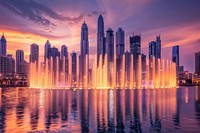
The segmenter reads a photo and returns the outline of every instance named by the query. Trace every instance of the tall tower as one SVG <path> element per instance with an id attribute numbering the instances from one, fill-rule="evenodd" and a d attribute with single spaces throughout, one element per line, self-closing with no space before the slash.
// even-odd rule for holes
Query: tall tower
<path id="1" fill-rule="evenodd" d="M 44 61 L 46 64 L 46 59 L 50 59 L 50 55 L 51 51 L 50 48 L 51 50 L 51 45 L 48 39 L 46 43 L 45 42 L 44 53 Z"/>
<path id="2" fill-rule="evenodd" d="M 104 20 L 102 15 L 101 14 L 98 18 L 98 22 L 97 27 L 98 27 L 97 36 L 97 66 L 99 66 L 99 64 L 100 54 L 102 57 L 102 62 L 104 60 L 105 52 L 105 44 L 104 29 Z"/>
<path id="3" fill-rule="evenodd" d="M 22 50 L 17 50 L 16 53 L 16 72 L 17 74 L 24 73 L 24 68 L 25 70 L 24 65 L 24 51 Z"/>
<path id="4" fill-rule="evenodd" d="M 134 76 L 134 80 L 138 83 L 140 82 L 140 77 L 138 76 L 142 73 L 139 72 L 140 68 L 140 63 L 141 47 L 141 37 L 140 35 L 136 35 L 132 34 L 134 35 L 130 36 L 130 52 L 132 56 L 133 54 L 133 68 L 134 72 L 135 72 L 133 76 Z"/>
<path id="5" fill-rule="evenodd" d="M 106 32 L 106 51 L 108 58 L 108 62 L 114 62 L 114 36 L 113 31 L 110 27 Z"/>
<path id="6" fill-rule="evenodd" d="M 151 59 L 154 55 L 155 59 L 157 54 L 156 49 L 157 51 L 156 42 L 155 41 L 151 41 L 149 44 L 149 59 Z"/>
<path id="7" fill-rule="evenodd" d="M 114 36 L 113 31 L 110 27 L 106 32 L 106 49 L 107 57 L 108 61 L 107 59 L 108 67 L 108 85 L 111 86 L 112 84 L 113 79 L 114 67 Z"/>
<path id="8" fill-rule="evenodd" d="M 71 55 L 72 65 L 71 63 L 72 71 L 71 69 L 72 77 L 72 84 L 70 85 L 75 86 L 76 86 L 77 78 L 77 54 L 74 52 L 73 51 Z"/>
<path id="9" fill-rule="evenodd" d="M 172 61 L 176 63 L 176 66 L 178 70 L 179 64 L 179 46 L 177 45 L 175 46 L 173 46 L 172 49 Z"/>
<path id="10" fill-rule="evenodd" d="M 84 84 L 82 85 L 87 86 L 88 78 L 89 62 L 89 48 L 88 33 L 88 27 L 86 23 L 85 24 L 85 20 L 83 24 L 82 23 L 81 32 L 81 47 L 80 45 L 81 49 L 80 62 L 80 81 Z"/>
<path id="11" fill-rule="evenodd" d="M 65 73 L 66 77 L 66 81 L 64 82 L 68 81 L 69 69 L 69 64 L 68 53 L 68 49 L 66 45 L 62 45 L 61 48 L 61 58 L 60 62 L 61 60 L 60 65 L 60 72 L 61 72 Z"/>
<path id="12" fill-rule="evenodd" d="M 0 56 L 6 56 L 7 54 L 7 45 L 6 47 L 7 43 L 6 39 L 3 32 L 0 42 Z"/>
<path id="13" fill-rule="evenodd" d="M 156 36 L 156 41 L 151 41 L 149 44 L 149 59 L 151 59 L 154 55 L 155 59 L 160 59 L 161 57 L 161 42 L 160 35 L 158 36 Z"/>
<path id="14" fill-rule="evenodd" d="M 124 54 L 125 44 L 125 33 L 123 29 L 122 28 L 118 28 L 117 32 L 116 33 L 116 55 L 117 59 L 122 58 L 123 54 Z"/>
<path id="15" fill-rule="evenodd" d="M 11 56 L 13 55 L 9 54 L 7 55 L 8 61 L 8 73 L 11 74 L 15 74 L 15 59 Z"/>
<path id="16" fill-rule="evenodd" d="M 139 35 L 132 35 L 130 38 L 130 53 L 134 55 L 134 57 L 135 57 L 141 54 L 141 36 Z"/>
<path id="17" fill-rule="evenodd" d="M 161 40 L 160 35 L 158 36 L 156 36 L 156 50 L 157 54 L 156 52 L 156 58 L 159 58 L 160 60 L 161 56 Z"/>
<path id="18" fill-rule="evenodd" d="M 39 46 L 37 44 L 33 43 L 30 48 L 30 63 L 36 63 L 38 66 L 39 56 Z"/>
<path id="19" fill-rule="evenodd" d="M 200 50 L 199 52 L 195 53 L 195 72 L 196 74 L 200 75 Z"/>
<path id="20" fill-rule="evenodd" d="M 68 49 L 66 45 L 62 45 L 61 48 L 61 59 L 65 58 L 63 57 L 68 58 Z"/>
<path id="21" fill-rule="evenodd" d="M 122 59 L 124 52 L 125 47 L 124 49 L 125 41 L 125 33 L 123 29 L 122 28 L 118 28 L 117 32 L 116 33 L 116 79 L 117 83 L 121 83 L 121 82 L 123 78 L 122 73 L 123 75 L 123 71 L 121 71 L 122 69 Z"/>
<path id="22" fill-rule="evenodd" d="M 55 74 L 58 70 L 57 66 L 58 68 L 59 66 L 60 65 L 56 63 L 58 63 L 57 60 L 59 61 L 60 60 L 59 56 L 60 58 L 60 51 L 59 53 L 58 48 L 54 47 L 50 48 L 50 56 L 49 54 L 50 57 L 48 58 L 52 58 L 53 64 L 53 70 Z M 51 65 L 51 67 L 52 67 L 52 66 Z"/>

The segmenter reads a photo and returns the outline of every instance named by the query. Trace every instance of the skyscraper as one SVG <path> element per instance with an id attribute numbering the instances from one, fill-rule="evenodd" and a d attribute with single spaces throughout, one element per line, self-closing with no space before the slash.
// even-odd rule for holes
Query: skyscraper
<path id="1" fill-rule="evenodd" d="M 7 55 L 8 61 L 8 74 L 15 74 L 15 59 L 11 56 L 13 55 L 9 54 Z"/>
<path id="2" fill-rule="evenodd" d="M 63 72 L 66 76 L 66 81 L 68 81 L 68 76 L 69 72 L 68 74 L 69 69 L 69 65 L 67 64 L 69 64 L 68 55 L 68 49 L 66 45 L 62 45 L 61 48 L 61 53 L 60 68 L 61 72 Z"/>
<path id="3" fill-rule="evenodd" d="M 98 67 L 99 63 L 100 56 L 102 56 L 102 60 L 104 63 L 105 49 L 105 44 L 104 29 L 104 22 L 103 17 L 101 14 L 98 18 L 98 23 L 97 28 L 98 26 L 97 37 L 97 65 Z"/>
<path id="4" fill-rule="evenodd" d="M 36 63 L 36 69 L 38 69 L 39 55 L 39 46 L 37 44 L 33 43 L 30 48 L 30 63 Z"/>
<path id="5" fill-rule="evenodd" d="M 142 72 L 146 71 L 146 55 L 142 53 L 141 57 L 142 63 Z"/>
<path id="6" fill-rule="evenodd" d="M 62 45 L 61 48 L 61 59 L 63 59 L 63 57 L 68 58 L 68 49 L 66 45 Z"/>
<path id="7" fill-rule="evenodd" d="M 13 57 L 11 57 L 13 56 L 9 54 L 6 56 L 0 56 L 0 74 L 5 76 L 6 75 L 13 75 L 15 72 L 15 61 Z"/>
<path id="8" fill-rule="evenodd" d="M 134 35 L 130 36 L 130 53 L 134 55 L 134 57 L 135 57 L 141 54 L 141 36 L 140 35 L 136 35 L 132 34 Z"/>
<path id="9" fill-rule="evenodd" d="M 50 55 L 49 56 L 51 57 L 49 57 L 51 61 L 52 64 L 49 64 L 49 65 L 53 71 L 52 74 L 53 72 L 53 84 L 56 85 L 57 84 L 55 79 L 56 79 L 60 78 L 56 76 L 59 76 L 57 74 L 59 71 L 59 66 L 60 62 L 59 64 L 60 58 L 60 51 L 59 53 L 58 48 L 54 47 L 53 47 L 51 48 L 50 49 Z"/>
<path id="10" fill-rule="evenodd" d="M 196 74 L 200 75 L 200 50 L 199 52 L 195 53 L 195 72 Z"/>
<path id="11" fill-rule="evenodd" d="M 126 83 L 129 83 L 130 81 L 130 65 L 131 55 L 129 51 L 126 51 L 125 54 L 125 79 Z"/>
<path id="12" fill-rule="evenodd" d="M 116 82 L 120 82 L 121 84 L 121 81 L 123 78 L 122 74 L 124 73 L 121 71 L 122 67 L 122 58 L 124 53 L 125 37 L 125 32 L 121 29 L 123 28 L 118 28 L 117 32 L 116 33 Z"/>
<path id="13" fill-rule="evenodd" d="M 177 71 L 179 67 L 179 46 L 177 45 L 175 46 L 173 46 L 172 49 L 172 61 L 176 63 Z"/>
<path id="14" fill-rule="evenodd" d="M 89 48 L 88 33 L 88 27 L 86 23 L 85 24 L 85 20 L 83 24 L 82 23 L 81 32 L 81 47 L 80 45 L 81 49 L 80 62 L 80 81 L 82 81 L 83 85 L 86 86 L 87 86 L 88 81 L 88 77 L 89 63 Z"/>
<path id="15" fill-rule="evenodd" d="M 71 55 L 72 61 L 72 67 L 71 65 L 72 69 L 72 86 L 76 86 L 77 78 L 77 54 L 74 52 L 73 51 Z"/>
<path id="16" fill-rule="evenodd" d="M 5 56 L 0 56 L 0 72 L 1 76 L 5 76 L 8 72 L 8 58 Z"/>
<path id="17" fill-rule="evenodd" d="M 117 32 L 116 33 L 116 55 L 117 59 L 122 58 L 123 54 L 124 54 L 125 44 L 125 33 L 123 29 L 122 28 L 118 28 Z"/>
<path id="18" fill-rule="evenodd" d="M 25 70 L 24 65 L 24 51 L 22 50 L 17 50 L 16 53 L 16 73 L 19 74 L 24 73 L 24 68 Z"/>
<path id="19" fill-rule="evenodd" d="M 140 67 L 139 62 L 140 64 L 139 59 L 140 61 L 139 57 L 141 57 L 138 55 L 141 55 L 141 37 L 140 35 L 136 35 L 132 34 L 134 35 L 130 36 L 130 52 L 134 59 L 133 60 L 133 68 L 134 72 L 135 72 L 133 76 L 135 81 L 137 82 L 140 79 L 138 75 L 140 75 L 139 68 Z"/>
<path id="20" fill-rule="evenodd" d="M 114 36 L 113 31 L 110 27 L 106 32 L 106 51 L 108 58 L 108 62 L 114 62 Z"/>
<path id="21" fill-rule="evenodd" d="M 158 36 L 156 36 L 156 41 L 151 41 L 149 44 L 149 59 L 151 59 L 154 55 L 155 59 L 160 59 L 161 57 L 161 42 L 160 35 Z"/>
<path id="22" fill-rule="evenodd" d="M 45 42 L 44 53 L 44 61 L 46 64 L 46 59 L 50 59 L 50 55 L 51 51 L 50 48 L 51 50 L 51 45 L 48 39 L 46 43 Z"/>
<path id="23" fill-rule="evenodd" d="M 155 41 L 151 41 L 149 44 L 149 59 L 150 59 L 154 56 L 156 59 L 157 53 L 157 46 Z"/>
<path id="24" fill-rule="evenodd" d="M 6 56 L 7 54 L 6 55 L 7 51 L 7 43 L 6 39 L 4 35 L 4 34 L 3 32 L 0 42 L 0 56 Z"/>
<path id="25" fill-rule="evenodd" d="M 160 35 L 158 36 L 156 36 L 156 58 L 159 58 L 160 60 L 161 56 L 161 40 Z"/>
<path id="26" fill-rule="evenodd" d="M 106 49 L 107 57 L 108 61 L 107 59 L 108 65 L 108 84 L 109 86 L 112 85 L 113 78 L 114 68 L 114 36 L 113 31 L 110 27 L 106 32 Z"/>

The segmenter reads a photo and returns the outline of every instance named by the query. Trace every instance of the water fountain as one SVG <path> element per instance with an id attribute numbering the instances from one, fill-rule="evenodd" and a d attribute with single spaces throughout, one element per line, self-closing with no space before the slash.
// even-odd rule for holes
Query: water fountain
<path id="1" fill-rule="evenodd" d="M 114 62 L 108 62 L 107 60 L 108 58 L 106 54 L 104 58 L 105 62 L 103 62 L 103 58 L 104 57 L 100 56 L 99 63 L 99 67 L 97 67 L 97 60 L 94 60 L 92 70 L 90 75 L 89 70 L 85 70 L 86 74 L 82 77 L 84 77 L 81 84 L 79 77 L 80 69 L 78 63 L 78 57 L 76 57 L 77 62 L 76 67 L 76 77 L 74 82 L 72 71 L 72 59 L 70 58 L 67 60 L 63 58 L 62 64 L 60 59 L 57 56 L 55 59 L 51 58 L 46 61 L 46 63 L 41 63 L 37 70 L 36 63 L 30 63 L 30 88 L 69 88 L 73 87 L 84 88 L 95 88 L 99 89 L 104 88 L 127 88 L 131 89 L 135 88 L 139 89 L 144 88 L 161 88 L 176 87 L 176 64 L 168 60 L 160 59 L 156 59 L 153 57 L 145 62 L 142 62 L 141 55 L 138 56 L 136 61 L 134 63 L 134 56 L 130 54 L 127 63 L 127 56 L 123 55 L 120 62 L 121 64 L 118 66 L 116 62 L 116 56 L 114 56 Z M 146 70 L 142 72 L 142 65 L 146 65 Z M 85 65 L 89 65 L 89 60 L 87 60 Z M 116 72 L 119 66 L 120 70 L 119 72 Z M 68 69 L 65 68 L 68 67 Z M 68 72 L 65 71 L 68 70 Z"/>

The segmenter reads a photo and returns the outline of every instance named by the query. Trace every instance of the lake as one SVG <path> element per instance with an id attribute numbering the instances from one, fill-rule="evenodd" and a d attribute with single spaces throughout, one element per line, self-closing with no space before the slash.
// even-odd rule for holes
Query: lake
<path id="1" fill-rule="evenodd" d="M 99 132 L 148 132 L 152 133 L 161 132 L 167 133 L 172 132 L 177 132 L 181 133 L 188 132 L 200 132 L 200 87 L 182 87 L 180 88 L 156 89 L 143 89 L 139 90 L 125 89 L 103 89 L 99 90 L 95 89 L 79 89 L 75 90 L 71 89 L 65 90 L 40 89 L 20 88 L 0 88 L 0 132 L 20 132 L 18 133 L 27 132 L 67 132 L 92 132 L 90 133 Z"/>

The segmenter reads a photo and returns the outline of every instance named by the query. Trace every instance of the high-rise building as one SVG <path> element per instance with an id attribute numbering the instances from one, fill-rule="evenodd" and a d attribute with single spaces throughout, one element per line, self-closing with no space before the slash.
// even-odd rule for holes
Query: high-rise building
<path id="1" fill-rule="evenodd" d="M 98 27 L 97 36 L 97 65 L 98 67 L 99 63 L 100 56 L 102 56 L 102 60 L 104 63 L 105 49 L 105 44 L 104 29 L 104 20 L 102 15 L 101 14 L 98 18 L 98 22 L 97 27 Z"/>
<path id="2" fill-rule="evenodd" d="M 114 36 L 113 31 L 110 27 L 106 32 L 106 51 L 107 55 L 108 71 L 108 84 L 109 86 L 112 85 L 113 78 L 114 68 Z"/>
<path id="3" fill-rule="evenodd" d="M 9 54 L 7 55 L 8 59 L 8 74 L 15 74 L 15 59 L 11 56 L 13 55 Z"/>
<path id="4" fill-rule="evenodd" d="M 53 47 L 51 48 L 50 49 L 50 58 L 52 58 L 53 62 L 53 70 L 56 71 L 57 69 L 57 62 L 58 62 L 60 58 L 59 59 L 60 55 L 60 52 L 59 54 L 58 48 L 54 47 Z"/>
<path id="5" fill-rule="evenodd" d="M 108 58 L 108 62 L 114 62 L 114 36 L 113 31 L 110 27 L 106 32 L 106 51 Z"/>
<path id="6" fill-rule="evenodd" d="M 61 48 L 61 59 L 63 59 L 63 57 L 68 58 L 68 49 L 66 45 L 62 45 Z"/>
<path id="7" fill-rule="evenodd" d="M 122 57 L 124 53 L 125 45 L 125 33 L 123 29 L 122 28 L 118 28 L 117 32 L 116 33 L 116 55 L 117 59 L 123 58 Z"/>
<path id="8" fill-rule="evenodd" d="M 15 61 L 13 57 L 12 59 L 12 55 L 8 54 L 10 55 L 4 56 L 0 56 L 0 74 L 4 76 L 8 75 L 12 75 L 15 74 Z"/>
<path id="9" fill-rule="evenodd" d="M 125 79 L 126 83 L 129 83 L 130 81 L 130 67 L 131 55 L 129 51 L 126 51 L 125 54 Z"/>
<path id="10" fill-rule="evenodd" d="M 161 40 L 160 35 L 158 36 L 156 36 L 156 58 L 159 58 L 160 60 L 161 56 Z"/>
<path id="11" fill-rule="evenodd" d="M 0 42 L 0 56 L 6 56 L 7 50 L 7 42 L 3 32 Z"/>
<path id="12" fill-rule="evenodd" d="M 30 63 L 36 63 L 36 69 L 38 69 L 39 57 L 39 45 L 38 45 L 34 43 L 33 43 L 30 48 Z"/>
<path id="13" fill-rule="evenodd" d="M 5 56 L 0 56 L 0 76 L 5 76 L 8 72 L 8 58 Z"/>
<path id="14" fill-rule="evenodd" d="M 142 79 L 145 80 L 146 72 L 147 68 L 146 59 L 146 55 L 142 53 L 141 58 L 142 63 L 141 61 L 142 65 Z"/>
<path id="15" fill-rule="evenodd" d="M 122 74 L 124 73 L 121 71 L 122 67 L 122 58 L 124 54 L 125 38 L 125 33 L 123 29 L 122 28 L 118 28 L 117 32 L 116 33 L 116 82 L 121 83 L 121 81 L 123 78 Z"/>
<path id="16" fill-rule="evenodd" d="M 72 85 L 75 86 L 76 86 L 77 78 L 77 54 L 74 52 L 73 51 L 71 55 L 72 61 L 72 67 L 71 65 L 72 69 Z"/>
<path id="17" fill-rule="evenodd" d="M 150 60 L 153 56 L 156 57 L 156 50 L 157 50 L 156 46 L 156 42 L 155 41 L 151 41 L 149 44 L 149 58 Z"/>
<path id="18" fill-rule="evenodd" d="M 59 72 L 60 68 L 59 64 L 61 63 L 59 63 L 60 59 L 60 51 L 59 53 L 58 48 L 54 47 L 53 47 L 51 48 L 50 49 L 50 55 L 49 56 L 51 57 L 49 57 L 51 61 L 49 64 L 50 68 L 54 71 L 52 72 L 53 74 L 53 84 L 56 85 L 57 84 L 55 79 L 56 79 L 60 78 L 56 76 L 58 76 L 57 73 Z"/>
<path id="19" fill-rule="evenodd" d="M 142 53 L 141 57 L 142 63 L 142 72 L 146 71 L 146 55 Z"/>
<path id="20" fill-rule="evenodd" d="M 61 48 L 61 54 L 60 67 L 60 71 L 64 73 L 65 73 L 66 77 L 67 82 L 68 80 L 68 75 L 69 67 L 68 63 L 69 65 L 68 54 L 68 49 L 66 45 L 62 45 Z"/>
<path id="21" fill-rule="evenodd" d="M 48 39 L 46 43 L 45 42 L 44 53 L 44 61 L 46 64 L 46 59 L 50 59 L 50 55 L 51 51 L 50 48 L 51 50 L 51 45 Z"/>
<path id="22" fill-rule="evenodd" d="M 195 53 L 195 72 L 196 74 L 200 75 L 200 50 L 199 52 Z"/>
<path id="23" fill-rule="evenodd" d="M 141 54 L 141 36 L 140 35 L 136 35 L 132 34 L 134 35 L 130 36 L 130 53 L 134 55 L 134 57 L 135 57 Z"/>
<path id="24" fill-rule="evenodd" d="M 151 59 L 154 55 L 155 59 L 160 59 L 161 57 L 161 42 L 160 35 L 158 36 L 156 36 L 156 41 L 151 41 L 149 44 L 149 59 Z"/>
<path id="25" fill-rule="evenodd" d="M 133 76 L 135 81 L 137 81 L 135 82 L 139 81 L 139 76 L 137 75 L 140 75 L 139 70 L 139 66 L 140 68 L 139 63 L 139 57 L 140 59 L 139 55 L 141 55 L 141 37 L 140 35 L 136 35 L 132 34 L 134 35 L 130 36 L 130 52 L 133 56 L 134 60 L 133 58 L 133 68 L 134 72 L 135 72 Z"/>
<path id="26" fill-rule="evenodd" d="M 179 67 L 179 46 L 177 45 L 175 46 L 173 46 L 172 49 L 172 61 L 176 63 L 177 71 Z"/>
<path id="27" fill-rule="evenodd" d="M 21 74 L 24 73 L 24 68 L 25 70 L 24 65 L 24 51 L 22 50 L 17 50 L 16 53 L 16 72 L 17 74 Z"/>
<path id="28" fill-rule="evenodd" d="M 89 48 L 88 33 L 88 27 L 86 23 L 85 24 L 85 20 L 83 24 L 82 23 L 81 32 L 81 44 L 80 49 L 81 47 L 80 62 L 80 80 L 83 84 L 83 85 L 87 86 L 88 78 L 89 62 Z"/>

